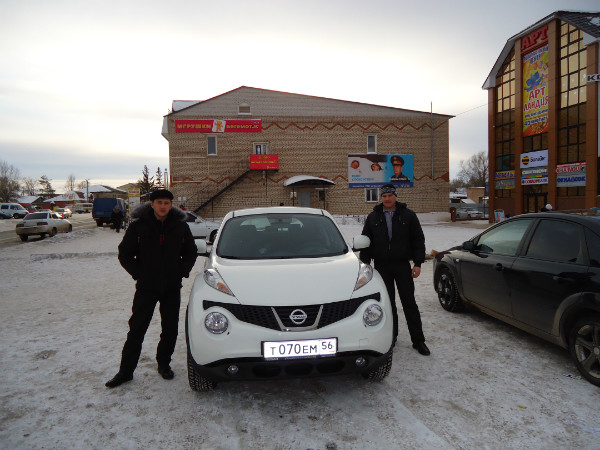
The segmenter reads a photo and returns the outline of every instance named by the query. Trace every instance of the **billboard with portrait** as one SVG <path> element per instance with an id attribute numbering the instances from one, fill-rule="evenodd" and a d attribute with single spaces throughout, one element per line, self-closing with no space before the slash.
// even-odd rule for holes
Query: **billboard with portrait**
<path id="1" fill-rule="evenodd" d="M 349 188 L 378 188 L 385 184 L 391 183 L 398 187 L 413 187 L 413 154 L 370 154 L 348 154 L 348 178 Z"/>

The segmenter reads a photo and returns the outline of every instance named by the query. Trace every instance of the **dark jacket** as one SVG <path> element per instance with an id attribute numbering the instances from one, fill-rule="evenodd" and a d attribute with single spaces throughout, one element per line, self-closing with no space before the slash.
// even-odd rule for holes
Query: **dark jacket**
<path id="1" fill-rule="evenodd" d="M 396 208 L 392 220 L 392 237 L 391 242 L 389 239 L 383 204 L 376 205 L 373 211 L 367 217 L 362 234 L 369 237 L 371 241 L 370 247 L 360 252 L 360 260 L 368 264 L 374 259 L 376 265 L 390 264 L 412 260 L 415 266 L 420 266 L 425 260 L 425 238 L 417 215 L 411 210 L 407 208 L 405 203 L 396 202 Z"/>
<path id="2" fill-rule="evenodd" d="M 167 290 L 180 289 L 182 277 L 188 277 L 197 257 L 197 249 L 190 230 L 185 221 L 187 215 L 177 208 L 173 206 L 164 222 L 157 220 L 150 203 L 145 203 L 134 210 L 131 215 L 134 220 L 127 229 L 122 241 L 119 246 L 119 261 L 124 268 L 137 282 L 137 289 L 163 292 Z"/>
<path id="3" fill-rule="evenodd" d="M 115 224 L 120 224 L 124 219 L 124 215 L 123 211 L 119 209 L 118 211 L 114 209 L 113 208 L 111 215 L 111 221 Z"/>

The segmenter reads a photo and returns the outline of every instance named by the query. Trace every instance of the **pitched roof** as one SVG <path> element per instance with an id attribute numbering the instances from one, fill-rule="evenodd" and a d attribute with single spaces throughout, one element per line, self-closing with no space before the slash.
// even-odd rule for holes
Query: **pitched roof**
<path id="1" fill-rule="evenodd" d="M 513 47 L 516 40 L 527 35 L 538 28 L 553 20 L 558 19 L 562 20 L 576 27 L 581 30 L 587 35 L 583 40 L 588 42 L 597 41 L 600 37 L 600 12 L 588 12 L 559 10 L 554 12 L 508 39 L 504 47 L 490 73 L 486 79 L 482 87 L 484 89 L 489 89 L 495 86 L 496 76 Z"/>

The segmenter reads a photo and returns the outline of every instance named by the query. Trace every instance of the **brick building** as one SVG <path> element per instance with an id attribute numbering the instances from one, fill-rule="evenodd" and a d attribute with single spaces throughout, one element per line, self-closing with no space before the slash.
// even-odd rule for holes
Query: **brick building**
<path id="1" fill-rule="evenodd" d="M 490 209 L 499 209 L 510 215 L 538 211 L 549 202 L 555 210 L 587 209 L 600 206 L 600 151 L 598 135 L 600 13 L 557 11 L 510 38 L 507 42 L 483 87 L 488 90 L 489 158 L 490 179 L 489 190 Z"/>
<path id="2" fill-rule="evenodd" d="M 173 110 L 164 119 L 162 134 L 169 141 L 169 186 L 176 198 L 175 202 L 206 216 L 218 217 L 233 209 L 258 206 L 297 205 L 323 208 L 334 214 L 367 214 L 379 199 L 378 187 L 349 187 L 350 155 L 389 162 L 390 155 L 404 155 L 411 163 L 412 178 L 410 183 L 399 183 L 399 197 L 417 212 L 448 211 L 449 185 L 449 120 L 452 116 L 245 87 L 241 87 L 208 100 L 196 102 L 173 102 Z"/>

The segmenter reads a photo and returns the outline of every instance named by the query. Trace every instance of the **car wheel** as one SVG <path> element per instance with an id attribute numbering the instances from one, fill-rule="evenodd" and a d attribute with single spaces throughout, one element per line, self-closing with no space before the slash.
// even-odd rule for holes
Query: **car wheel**
<path id="1" fill-rule="evenodd" d="M 218 230 L 213 230 L 215 231 L 211 232 L 209 240 L 211 244 L 214 243 L 215 239 L 216 239 L 217 231 Z"/>
<path id="2" fill-rule="evenodd" d="M 68 232 L 72 232 L 73 228 L 72 225 L 69 225 L 67 232 L 70 233 Z"/>
<path id="3" fill-rule="evenodd" d="M 576 321 L 574 325 L 570 328 L 569 339 L 569 348 L 575 364 L 580 373 L 589 381 L 596 386 L 600 386 L 600 315 L 592 314 L 587 317 L 583 317 Z"/>
<path id="4" fill-rule="evenodd" d="M 24 242 L 28 240 L 28 235 L 19 235 L 20 239 Z"/>
<path id="5" fill-rule="evenodd" d="M 213 390 L 216 384 L 212 381 L 205 377 L 199 374 L 196 367 L 192 356 L 188 348 L 187 356 L 188 378 L 189 384 L 192 390 L 201 392 L 205 392 Z"/>
<path id="6" fill-rule="evenodd" d="M 441 305 L 445 310 L 452 312 L 458 312 L 464 310 L 464 305 L 459 296 L 456 282 L 453 276 L 447 268 L 441 270 L 437 285 L 438 298 Z"/>
<path id="7" fill-rule="evenodd" d="M 103 226 L 103 222 L 101 221 L 96 221 L 96 223 L 98 227 L 102 227 Z"/>
<path id="8" fill-rule="evenodd" d="M 52 228 L 49 234 L 50 237 L 52 237 L 56 235 L 57 234 L 57 230 L 56 228 Z"/>
<path id="9" fill-rule="evenodd" d="M 368 372 L 362 375 L 364 378 L 376 381 L 381 381 L 390 373 L 392 365 L 393 358 L 393 354 L 391 351 L 385 362 L 377 368 Z"/>
<path id="10" fill-rule="evenodd" d="M 46 235 L 46 233 L 41 233 L 40 235 L 40 239 L 45 239 Z"/>

